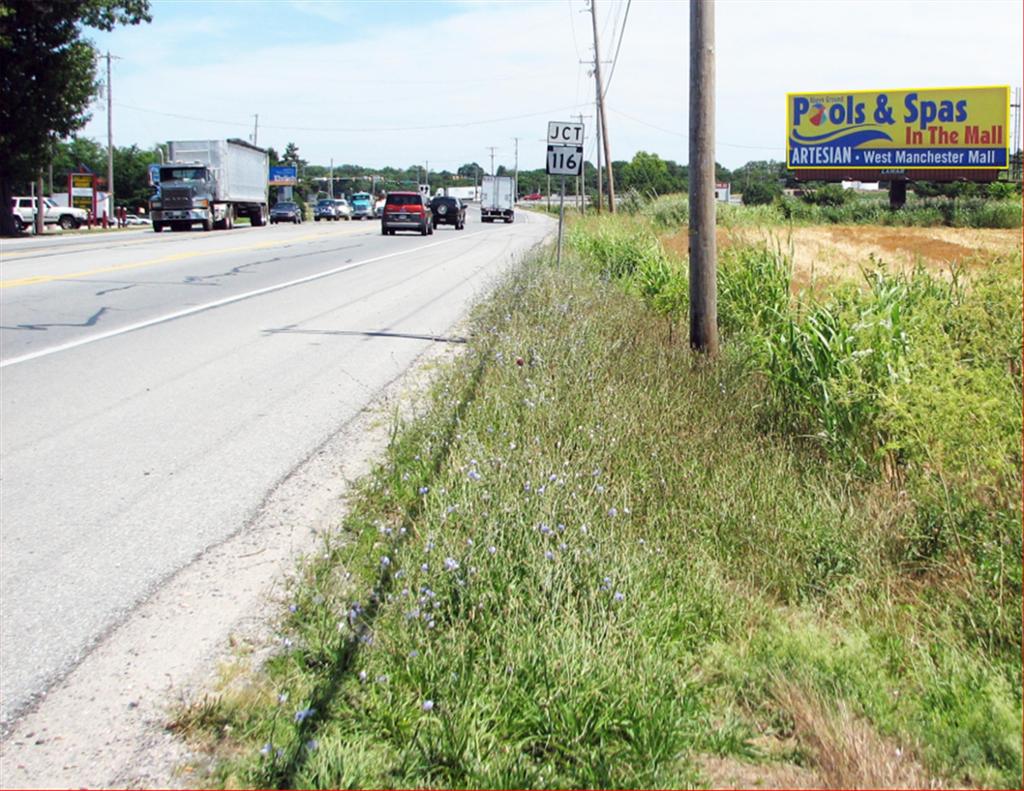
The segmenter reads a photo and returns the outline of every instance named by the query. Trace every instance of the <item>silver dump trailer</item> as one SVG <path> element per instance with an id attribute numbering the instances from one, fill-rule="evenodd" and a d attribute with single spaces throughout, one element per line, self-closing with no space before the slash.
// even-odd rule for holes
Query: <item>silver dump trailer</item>
<path id="1" fill-rule="evenodd" d="M 153 230 L 160 233 L 165 227 L 183 231 L 198 223 L 204 230 L 233 228 L 235 218 L 247 217 L 253 226 L 266 225 L 268 217 L 268 187 L 269 161 L 267 151 L 240 139 L 222 140 L 170 141 L 168 145 L 169 161 L 160 165 L 157 192 L 150 201 Z"/>

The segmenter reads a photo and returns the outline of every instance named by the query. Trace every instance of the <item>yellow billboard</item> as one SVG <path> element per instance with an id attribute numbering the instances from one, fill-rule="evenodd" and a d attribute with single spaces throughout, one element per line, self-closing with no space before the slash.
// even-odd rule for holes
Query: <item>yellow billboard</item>
<path id="1" fill-rule="evenodd" d="M 1005 169 L 1009 161 L 1009 86 L 984 86 L 978 87 L 787 93 L 787 164 L 789 168 L 856 170 L 899 168 L 930 169 Z"/>

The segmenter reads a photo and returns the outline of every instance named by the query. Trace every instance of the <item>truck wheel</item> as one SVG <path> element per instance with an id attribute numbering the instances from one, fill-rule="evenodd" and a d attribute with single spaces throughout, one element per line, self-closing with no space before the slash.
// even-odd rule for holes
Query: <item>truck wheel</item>
<path id="1" fill-rule="evenodd" d="M 159 233 L 163 231 L 163 225 L 159 223 L 153 223 L 153 230 L 155 233 Z"/>
<path id="2" fill-rule="evenodd" d="M 59 222 L 59 226 L 64 230 L 69 230 L 74 228 L 75 224 L 74 220 L 71 216 L 65 215 L 60 217 Z"/>
<path id="3" fill-rule="evenodd" d="M 13 218 L 14 226 L 16 233 L 20 234 L 23 230 L 25 226 L 20 216 L 15 214 Z"/>

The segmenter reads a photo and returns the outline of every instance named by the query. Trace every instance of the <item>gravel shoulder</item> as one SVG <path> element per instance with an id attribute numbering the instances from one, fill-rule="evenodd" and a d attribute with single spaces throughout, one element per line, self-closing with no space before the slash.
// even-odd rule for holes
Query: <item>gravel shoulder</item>
<path id="1" fill-rule="evenodd" d="M 387 445 L 395 415 L 412 415 L 422 402 L 434 369 L 460 350 L 457 345 L 437 343 L 426 351 L 406 374 L 390 383 L 356 418 L 341 427 L 270 492 L 256 516 L 233 537 L 204 551 L 137 608 L 26 714 L 12 724 L 0 745 L 0 788 L 190 787 L 189 776 L 179 770 L 190 763 L 189 749 L 165 727 L 175 704 L 202 694 L 239 644 L 265 642 L 279 613 L 287 579 L 299 558 L 315 549 L 322 532 L 336 527 L 345 514 L 345 498 L 353 482 L 369 471 Z"/>

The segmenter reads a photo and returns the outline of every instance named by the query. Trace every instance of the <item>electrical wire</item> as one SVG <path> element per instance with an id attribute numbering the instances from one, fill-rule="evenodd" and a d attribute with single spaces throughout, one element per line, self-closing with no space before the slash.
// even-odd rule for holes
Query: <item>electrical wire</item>
<path id="1" fill-rule="evenodd" d="M 588 107 L 590 103 L 581 103 L 544 111 L 504 117 L 450 123 L 446 124 L 403 127 L 349 128 L 315 127 L 285 126 L 261 123 L 260 128 L 280 131 L 354 133 L 423 131 L 467 127 L 542 116 Z M 195 121 L 235 126 L 249 127 L 248 120 L 244 123 L 176 114 L 140 107 L 125 103 L 115 102 L 116 106 L 140 112 Z"/>
<path id="2" fill-rule="evenodd" d="M 627 0 L 625 12 L 619 36 L 608 79 L 605 82 L 603 96 L 606 98 L 618 59 L 624 35 L 629 12 L 632 0 Z"/>
<path id="3" fill-rule="evenodd" d="M 688 134 L 658 126 L 642 120 L 609 106 L 605 106 L 610 110 L 617 115 L 624 117 L 634 122 L 671 135 L 682 138 L 687 138 Z M 716 140 L 716 145 L 732 148 L 748 149 L 770 151 L 774 151 L 778 152 L 783 150 L 783 146 L 762 146 L 730 143 Z"/>

